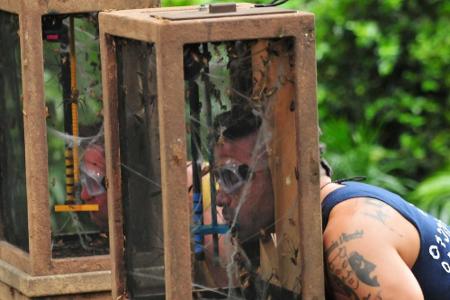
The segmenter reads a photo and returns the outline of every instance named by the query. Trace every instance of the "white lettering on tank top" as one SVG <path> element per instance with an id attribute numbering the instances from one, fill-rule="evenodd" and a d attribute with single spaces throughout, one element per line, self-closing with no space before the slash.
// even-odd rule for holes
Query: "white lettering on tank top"
<path id="1" fill-rule="evenodd" d="M 450 231 L 447 227 L 443 222 L 439 220 L 434 218 L 436 222 L 436 226 L 435 243 L 431 244 L 428 249 L 429 254 L 434 260 L 438 260 L 441 266 L 446 273 L 450 274 Z"/>

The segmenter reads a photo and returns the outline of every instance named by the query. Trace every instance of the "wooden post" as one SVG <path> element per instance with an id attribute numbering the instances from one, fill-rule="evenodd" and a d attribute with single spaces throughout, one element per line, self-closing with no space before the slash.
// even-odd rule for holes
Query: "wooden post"
<path id="1" fill-rule="evenodd" d="M 173 74 L 183 74 L 183 46 L 170 44 L 166 46 L 163 32 L 162 30 L 159 41 L 156 45 L 157 61 L 158 90 L 159 98 L 158 107 L 160 124 L 161 180 L 162 185 L 163 205 L 164 255 L 166 299 L 192 299 L 192 287 L 190 237 L 190 213 L 186 183 L 186 161 L 184 103 L 184 82 L 182 76 L 173 76 Z"/>
<path id="2" fill-rule="evenodd" d="M 51 261 L 51 242 L 50 213 L 48 205 L 49 192 L 48 187 L 48 168 L 46 114 L 44 96 L 43 50 L 41 16 L 39 12 L 39 7 L 35 2 L 22 5 L 23 12 L 19 16 L 20 27 L 22 74 L 24 122 L 26 176 L 27 187 L 29 242 L 29 249 L 31 265 L 31 274 L 36 275 L 43 275 L 48 274 Z"/>
<path id="3" fill-rule="evenodd" d="M 302 275 L 301 279 L 302 291 L 302 299 L 325 299 L 324 288 L 323 250 L 320 195 L 319 184 L 320 175 L 319 171 L 318 124 L 316 94 L 316 71 L 315 48 L 314 16 L 310 15 L 303 19 L 300 32 L 295 44 L 296 78 L 295 82 L 296 96 L 295 108 L 296 148 L 298 161 L 297 166 L 299 180 L 297 181 L 299 194 L 298 218 L 300 223 L 299 234 L 302 238 L 299 251 L 300 259 L 302 263 Z"/>

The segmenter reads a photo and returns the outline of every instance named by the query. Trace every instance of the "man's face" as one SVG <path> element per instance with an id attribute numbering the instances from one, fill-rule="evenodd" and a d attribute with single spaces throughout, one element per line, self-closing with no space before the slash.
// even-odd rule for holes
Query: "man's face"
<path id="1" fill-rule="evenodd" d="M 261 229 L 265 229 L 274 223 L 274 200 L 270 172 L 267 166 L 267 159 L 265 154 L 257 153 L 253 156 L 253 151 L 256 140 L 256 133 L 249 136 L 234 140 L 226 140 L 222 142 L 218 142 L 215 148 L 216 172 L 225 175 L 221 181 L 219 178 L 219 188 L 217 196 L 217 204 L 223 207 L 223 216 L 228 223 L 232 225 L 236 214 L 237 235 L 240 241 L 243 242 L 257 238 Z M 254 171 L 249 176 L 245 176 L 247 167 L 253 167 Z"/>
<path id="2" fill-rule="evenodd" d="M 101 146 L 92 145 L 87 148 L 84 154 L 81 170 L 81 178 L 82 188 L 80 198 L 87 204 L 99 204 L 99 211 L 93 212 L 91 214 L 91 220 L 102 230 L 106 231 L 108 228 L 108 222 L 107 199 L 106 191 L 104 186 L 105 166 L 104 150 Z"/>

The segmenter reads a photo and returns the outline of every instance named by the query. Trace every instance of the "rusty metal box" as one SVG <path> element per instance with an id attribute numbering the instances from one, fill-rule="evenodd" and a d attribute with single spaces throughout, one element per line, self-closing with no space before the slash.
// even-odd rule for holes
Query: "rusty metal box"
<path id="1" fill-rule="evenodd" d="M 226 189 L 224 179 L 218 175 L 221 157 L 217 154 L 221 145 L 226 144 L 235 121 L 244 122 L 239 132 L 256 125 L 258 137 L 246 166 L 249 175 L 237 175 L 243 165 L 229 164 L 228 168 L 237 182 L 228 182 L 229 193 L 239 193 L 241 199 L 247 198 L 245 190 L 270 192 L 274 199 L 271 228 L 261 227 L 264 238 L 260 238 L 259 276 L 269 285 L 277 286 L 305 299 L 323 299 L 323 281 L 321 219 L 319 197 L 319 170 L 314 19 L 313 14 L 272 7 L 256 7 L 250 4 L 220 5 L 130 10 L 100 13 L 100 28 L 105 124 L 105 145 L 108 185 L 109 216 L 111 220 L 111 251 L 113 263 L 113 296 L 117 297 L 127 292 L 132 298 L 147 293 L 165 295 L 167 299 L 185 299 L 196 289 L 213 289 L 214 284 L 197 281 L 198 261 L 191 258 L 199 242 L 207 246 L 196 228 L 205 224 L 206 213 L 196 211 L 189 199 L 201 194 L 205 205 L 204 188 L 210 190 L 211 208 L 215 206 L 218 195 Z M 205 235 L 212 233 L 213 240 L 220 236 L 220 220 L 215 220 L 217 212 L 212 208 L 210 215 L 212 227 L 201 227 Z M 254 184 L 259 172 L 263 170 L 270 180 L 256 188 Z M 240 199 L 234 211 L 236 216 L 250 207 Z M 224 211 L 218 208 L 232 228 L 237 222 Z M 213 178 L 206 185 L 201 176 L 209 170 Z M 137 246 L 146 240 L 146 229 L 152 232 L 146 246 Z M 189 194 L 190 178 L 194 181 L 194 196 Z M 244 244 L 244 234 L 239 232 L 236 238 Z M 231 120 L 226 127 L 221 126 L 223 118 Z M 157 263 L 144 266 L 153 257 Z M 245 240 L 255 240 L 254 233 Z M 242 225 L 247 220 L 237 218 Z M 253 207 L 257 211 L 265 207 Z"/>
<path id="2" fill-rule="evenodd" d="M 54 224 L 59 221 L 53 215 L 54 180 L 59 180 L 57 175 L 51 174 L 52 162 L 58 160 L 64 164 L 64 149 L 58 153 L 51 151 L 50 140 L 54 138 L 47 129 L 50 125 L 51 114 L 64 105 L 49 106 L 49 97 L 54 97 L 47 87 L 62 79 L 65 74 L 63 69 L 53 72 L 54 78 L 49 78 L 47 67 L 53 63 L 46 55 L 57 48 L 48 45 L 48 41 L 58 36 L 58 34 L 47 34 L 44 29 L 50 19 L 54 20 L 72 17 L 77 18 L 91 18 L 95 24 L 98 12 L 102 10 L 141 8 L 158 6 L 160 2 L 152 0 L 115 0 L 111 1 L 75 0 L 62 1 L 52 0 L 47 1 L 33 0 L 0 0 L 0 114 L 5 122 L 1 125 L 0 144 L 2 154 L 0 160 L 0 200 L 1 204 L 0 233 L 0 299 L 10 299 L 15 294 L 26 297 L 35 297 L 99 292 L 91 297 L 110 297 L 110 256 L 106 253 L 100 255 L 72 253 L 68 255 L 57 255 L 54 249 L 59 246 Z M 93 39 L 90 43 L 98 48 L 98 42 L 95 38 L 98 25 L 91 26 L 93 34 L 86 32 L 81 33 Z M 99 92 L 96 96 L 100 100 L 96 106 L 100 112 L 101 94 L 100 82 L 96 82 Z M 86 70 L 80 77 L 89 77 L 91 70 Z M 68 49 L 58 48 L 60 54 Z M 98 79 L 101 73 L 98 67 Z M 85 60 L 84 55 L 78 60 Z M 78 25 L 77 30 L 83 30 Z M 83 118 L 82 111 L 79 118 Z"/>

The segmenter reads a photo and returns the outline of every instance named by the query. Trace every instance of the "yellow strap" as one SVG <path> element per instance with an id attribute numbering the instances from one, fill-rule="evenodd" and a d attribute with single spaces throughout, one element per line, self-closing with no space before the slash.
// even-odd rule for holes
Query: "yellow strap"
<path id="1" fill-rule="evenodd" d="M 64 204 L 66 205 L 56 205 L 54 206 L 55 212 L 69 212 L 80 211 L 84 212 L 93 211 L 99 211 L 99 205 L 97 204 L 78 204 L 70 205 Z"/>
<path id="2" fill-rule="evenodd" d="M 205 210 L 209 208 L 211 204 L 211 200 L 210 183 L 210 173 L 206 173 L 202 178 L 202 194 L 203 210 Z"/>
<path id="3" fill-rule="evenodd" d="M 65 150 L 65 163 L 66 169 L 65 173 L 66 177 L 66 201 L 68 202 L 72 202 L 75 200 L 73 192 L 74 185 L 73 170 L 73 164 L 72 149 L 68 147 Z"/>
<path id="4" fill-rule="evenodd" d="M 71 82 L 71 102 L 72 124 L 73 146 L 73 159 L 74 181 L 74 185 L 77 186 L 80 181 L 79 176 L 79 164 L 78 141 L 79 132 L 78 129 L 78 96 L 77 83 L 76 72 L 77 74 L 76 65 L 77 65 L 75 49 L 75 37 L 74 22 L 74 18 L 72 15 L 70 18 L 70 60 Z"/>

